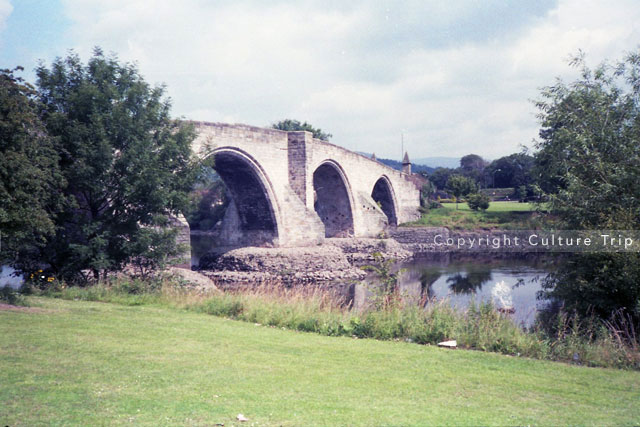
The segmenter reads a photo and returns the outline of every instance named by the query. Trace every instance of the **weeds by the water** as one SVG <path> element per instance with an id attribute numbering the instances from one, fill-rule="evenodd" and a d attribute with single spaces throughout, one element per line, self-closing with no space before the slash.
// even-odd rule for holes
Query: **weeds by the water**
<path id="1" fill-rule="evenodd" d="M 474 303 L 464 312 L 450 306 L 447 301 L 431 301 L 426 304 L 408 304 L 397 298 L 396 303 L 379 307 L 373 304 L 364 309 L 358 310 L 345 305 L 342 297 L 330 292 L 311 287 L 288 287 L 280 284 L 266 285 L 240 292 L 196 291 L 169 279 L 150 281 L 121 279 L 84 288 L 54 286 L 43 294 L 59 298 L 109 302 L 128 305 L 159 305 L 205 313 L 258 324 L 332 336 L 344 336 L 385 340 L 400 340 L 422 344 L 435 344 L 446 339 L 456 339 L 459 347 L 526 357 L 555 360 L 592 366 L 640 369 L 640 356 L 637 338 L 624 331 L 632 331 L 634 326 L 626 324 L 619 318 L 608 323 L 594 319 L 581 319 L 563 314 L 557 319 L 561 324 L 553 335 L 540 329 L 524 330 L 507 315 L 499 312 L 490 302 Z"/>

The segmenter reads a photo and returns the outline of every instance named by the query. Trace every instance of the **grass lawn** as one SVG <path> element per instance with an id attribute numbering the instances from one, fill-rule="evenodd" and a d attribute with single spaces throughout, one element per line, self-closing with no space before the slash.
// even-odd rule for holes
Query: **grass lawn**
<path id="1" fill-rule="evenodd" d="M 438 209 L 432 209 L 422 215 L 421 220 L 405 225 L 417 226 L 447 227 L 451 229 L 526 229 L 540 229 L 544 224 L 545 218 L 535 211 L 535 205 L 530 203 L 521 203 L 512 201 L 504 202 L 491 202 L 489 208 L 485 211 L 472 211 L 466 203 L 459 203 L 456 210 L 456 203 L 443 203 L 443 207 Z"/>
<path id="2" fill-rule="evenodd" d="M 535 212 L 535 205 L 532 203 L 522 203 L 515 201 L 495 201 L 490 203 L 489 207 L 486 212 L 490 213 L 493 212 Z M 466 202 L 462 203 L 458 203 L 458 210 L 462 211 L 473 212 Z M 443 208 L 451 210 L 456 210 L 456 203 L 443 203 Z"/>
<path id="3" fill-rule="evenodd" d="M 217 425 L 235 425 L 238 412 L 250 419 L 245 425 L 399 425 L 486 424 L 515 425 L 619 424 L 634 425 L 640 424 L 640 372 L 590 368 L 469 351 L 440 349 L 408 343 L 326 337 L 271 328 L 190 312 L 150 306 L 131 307 L 101 303 L 30 298 L 31 303 L 42 307 L 37 311 L 0 311 L 0 425 L 74 424 Z"/>

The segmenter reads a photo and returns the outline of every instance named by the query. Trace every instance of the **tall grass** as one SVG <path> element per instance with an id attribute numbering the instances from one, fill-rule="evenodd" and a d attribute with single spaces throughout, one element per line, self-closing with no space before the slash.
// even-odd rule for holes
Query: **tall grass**
<path id="1" fill-rule="evenodd" d="M 637 338 L 628 331 L 633 330 L 622 314 L 607 323 L 594 318 L 584 319 L 561 313 L 557 318 L 558 325 L 551 334 L 540 329 L 524 330 L 507 315 L 499 312 L 490 302 L 473 303 L 467 310 L 454 309 L 447 301 L 424 301 L 420 304 L 404 303 L 400 297 L 395 303 L 382 306 L 371 303 L 367 308 L 357 310 L 345 305 L 343 299 L 335 294 L 312 287 L 287 287 L 276 283 L 238 292 L 203 291 L 197 292 L 169 279 L 150 281 L 121 279 L 84 288 L 55 286 L 45 291 L 44 295 L 59 298 L 107 302 L 129 305 L 158 305 L 215 315 L 262 325 L 332 336 L 343 336 L 384 340 L 400 340 L 430 345 L 454 338 L 461 348 L 501 353 L 516 356 L 554 360 L 592 366 L 640 369 L 640 355 Z"/>

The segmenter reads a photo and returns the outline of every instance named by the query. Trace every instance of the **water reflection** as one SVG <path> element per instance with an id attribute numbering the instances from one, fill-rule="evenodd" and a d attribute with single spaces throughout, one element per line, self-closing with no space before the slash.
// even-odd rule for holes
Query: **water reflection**
<path id="1" fill-rule="evenodd" d="M 513 254 L 501 254 L 506 258 L 497 258 L 493 256 L 470 255 L 450 253 L 435 253 L 395 265 L 394 271 L 399 272 L 398 289 L 407 302 L 424 305 L 431 301 L 445 299 L 453 306 L 462 309 L 466 308 L 471 302 L 492 301 L 497 308 L 501 308 L 510 313 L 517 322 L 526 326 L 532 326 L 540 302 L 536 299 L 540 286 L 540 281 L 547 273 L 551 259 L 543 254 L 524 254 L 520 256 Z M 345 305 L 361 308 L 370 303 L 372 294 L 371 287 L 376 285 L 373 273 L 367 280 L 367 284 L 321 282 L 316 284 L 319 288 L 329 290 L 345 301 Z M 192 264 L 197 265 L 200 254 L 212 245 L 211 236 L 204 234 L 198 235 L 192 234 Z"/>
<path id="2" fill-rule="evenodd" d="M 482 288 L 482 285 L 492 280 L 492 275 L 491 270 L 487 269 L 477 271 L 471 271 L 464 273 L 458 273 L 447 278 L 447 282 L 451 291 L 456 294 L 463 293 L 467 294 L 474 293 Z"/>
<path id="3" fill-rule="evenodd" d="M 515 321 L 525 326 L 532 326 L 539 303 L 536 297 L 540 287 L 540 281 L 548 271 L 547 258 L 537 254 L 530 254 L 525 257 L 496 259 L 490 257 L 484 258 L 480 257 L 466 258 L 452 254 L 438 254 L 434 256 L 414 259 L 396 266 L 396 271 L 400 271 L 398 284 L 399 289 L 405 300 L 425 304 L 431 301 L 445 299 L 454 307 L 464 309 L 472 302 L 490 301 L 498 308 L 511 313 Z M 354 306 L 366 302 L 366 297 L 360 297 L 360 301 L 354 301 Z M 364 290 L 355 294 L 368 293 Z M 369 281 L 376 279 L 370 276 Z"/>

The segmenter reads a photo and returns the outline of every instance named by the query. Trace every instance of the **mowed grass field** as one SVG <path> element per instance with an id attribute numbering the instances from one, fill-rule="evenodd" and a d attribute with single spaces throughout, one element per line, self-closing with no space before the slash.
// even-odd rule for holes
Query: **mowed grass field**
<path id="1" fill-rule="evenodd" d="M 109 425 L 118 424 L 155 425 L 237 425 L 236 417 L 240 412 L 250 420 L 243 425 L 634 425 L 640 424 L 640 372 L 590 368 L 470 351 L 441 349 L 409 343 L 327 337 L 283 330 L 186 311 L 149 306 L 132 307 L 101 303 L 29 298 L 35 310 L 0 310 L 0 424 L 9 426 L 55 424 Z"/>
<path id="2" fill-rule="evenodd" d="M 452 229 L 464 230 L 477 229 L 540 229 L 548 220 L 538 213 L 534 204 L 530 203 L 521 203 L 513 201 L 502 201 L 498 202 L 491 202 L 489 208 L 485 211 L 472 211 L 466 202 L 459 203 L 456 210 L 456 203 L 442 203 L 443 208 L 431 209 L 422 215 L 421 220 L 405 225 L 416 226 L 446 227 Z"/>
<path id="3" fill-rule="evenodd" d="M 495 201 L 490 203 L 489 208 L 485 211 L 489 213 L 494 212 L 534 212 L 536 209 L 534 204 L 526 202 L 522 203 L 515 201 Z M 463 211 L 473 212 L 466 202 L 462 203 L 458 203 L 458 210 Z M 456 210 L 456 203 L 443 203 L 444 209 Z"/>

